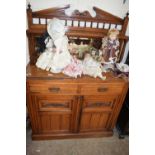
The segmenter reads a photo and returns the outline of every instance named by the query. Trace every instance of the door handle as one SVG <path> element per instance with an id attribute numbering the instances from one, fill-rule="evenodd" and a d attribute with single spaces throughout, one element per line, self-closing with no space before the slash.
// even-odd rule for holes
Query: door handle
<path id="1" fill-rule="evenodd" d="M 55 92 L 56 93 L 60 91 L 60 88 L 54 87 L 52 87 L 47 89 L 51 92 Z"/>
<path id="2" fill-rule="evenodd" d="M 96 90 L 98 90 L 98 92 L 105 92 L 109 89 L 105 87 L 100 87 Z"/>

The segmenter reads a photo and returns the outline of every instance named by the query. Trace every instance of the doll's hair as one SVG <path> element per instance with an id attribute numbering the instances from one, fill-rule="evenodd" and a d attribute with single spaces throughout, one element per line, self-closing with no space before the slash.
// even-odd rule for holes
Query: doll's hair
<path id="1" fill-rule="evenodd" d="M 115 34 L 118 38 L 119 32 L 117 29 L 111 29 L 109 30 L 107 35 L 110 36 L 111 34 Z"/>

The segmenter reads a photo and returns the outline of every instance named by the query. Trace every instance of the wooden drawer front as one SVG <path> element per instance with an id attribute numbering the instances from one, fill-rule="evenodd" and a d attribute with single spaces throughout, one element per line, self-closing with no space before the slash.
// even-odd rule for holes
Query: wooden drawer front
<path id="1" fill-rule="evenodd" d="M 118 94 L 122 92 L 124 84 L 111 84 L 105 83 L 103 84 L 86 84 L 81 86 L 81 94 L 84 95 L 95 95 L 93 94 L 97 95 L 112 94 Z"/>
<path id="2" fill-rule="evenodd" d="M 46 111 L 57 112 L 62 111 L 67 112 L 71 112 L 72 108 L 73 100 L 74 99 L 69 96 L 63 96 L 59 97 L 61 96 L 47 95 L 39 95 L 37 98 L 38 101 L 37 102 L 39 107 L 39 111 Z"/>
<path id="3" fill-rule="evenodd" d="M 30 87 L 30 91 L 33 92 L 45 93 L 56 94 L 76 94 L 77 92 L 77 86 L 74 84 L 46 84 L 42 83 L 44 84 L 31 84 Z"/>
<path id="4" fill-rule="evenodd" d="M 84 96 L 83 104 L 82 108 L 83 112 L 99 112 L 108 111 L 112 111 L 113 108 L 115 103 L 116 103 L 116 97 L 114 96 Z"/>

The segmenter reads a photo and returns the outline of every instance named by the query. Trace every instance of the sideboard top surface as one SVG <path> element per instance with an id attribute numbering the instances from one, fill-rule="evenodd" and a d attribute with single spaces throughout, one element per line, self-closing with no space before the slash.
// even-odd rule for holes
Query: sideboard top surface
<path id="1" fill-rule="evenodd" d="M 108 82 L 112 83 L 110 82 L 119 83 L 117 82 L 123 83 L 121 82 L 126 83 L 128 83 L 128 78 L 119 78 L 115 76 L 114 76 L 112 72 L 104 73 L 103 74 L 105 77 L 106 75 L 106 80 L 101 80 L 100 78 L 96 77 L 98 78 L 95 78 L 85 75 L 80 76 L 82 77 L 74 78 L 70 77 L 61 73 L 59 73 L 55 74 L 48 71 L 45 71 L 40 69 L 33 65 L 28 64 L 26 71 L 27 80 L 41 80 L 62 81 L 78 83 L 104 83 Z"/>

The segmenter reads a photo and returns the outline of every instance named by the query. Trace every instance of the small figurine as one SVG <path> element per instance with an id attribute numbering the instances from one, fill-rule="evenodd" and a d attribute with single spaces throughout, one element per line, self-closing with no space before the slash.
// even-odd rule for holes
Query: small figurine
<path id="1" fill-rule="evenodd" d="M 102 63 L 107 64 L 112 64 L 116 62 L 117 61 L 117 57 L 119 52 L 119 41 L 118 39 L 119 31 L 115 29 L 111 29 L 111 31 L 110 29 L 106 38 L 105 36 L 102 40 L 102 47 L 101 47 L 103 58 Z"/>
<path id="2" fill-rule="evenodd" d="M 89 45 L 85 44 L 84 45 L 82 41 L 79 46 L 78 44 L 77 44 L 73 42 L 74 43 L 69 43 L 68 47 L 68 51 L 69 50 L 71 54 L 75 56 L 75 54 L 77 58 L 81 60 L 85 59 L 84 58 L 85 52 L 89 51 Z"/>
<path id="3" fill-rule="evenodd" d="M 78 45 L 78 58 L 82 60 L 84 59 L 85 52 L 88 51 L 88 45 L 87 44 L 83 44 L 83 43 L 82 41 L 80 45 Z"/>

